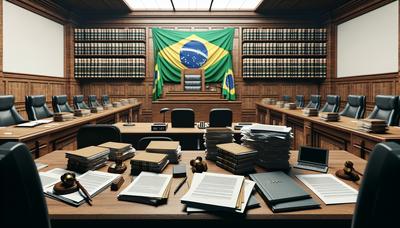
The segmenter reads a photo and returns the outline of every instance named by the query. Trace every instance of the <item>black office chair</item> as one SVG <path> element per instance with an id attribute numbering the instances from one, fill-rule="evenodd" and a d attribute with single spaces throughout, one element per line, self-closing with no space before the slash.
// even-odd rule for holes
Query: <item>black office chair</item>
<path id="1" fill-rule="evenodd" d="M 318 109 L 320 108 L 320 104 L 321 96 L 319 95 L 311 95 L 310 100 L 306 107 L 304 108 L 314 108 Z"/>
<path id="2" fill-rule="evenodd" d="M 31 153 L 25 144 L 16 142 L 7 142 L 0 146 L 0 176 L 2 184 L 0 188 L 0 208 L 1 214 L 0 227 L 36 227 L 47 228 L 51 227 L 48 216 L 47 204 L 46 204 L 41 183 L 36 166 L 33 161 Z"/>
<path id="3" fill-rule="evenodd" d="M 291 97 L 288 95 L 283 95 L 282 98 L 283 101 L 287 103 L 290 102 Z"/>
<path id="4" fill-rule="evenodd" d="M 193 109 L 187 108 L 176 108 L 172 110 L 171 115 L 171 123 L 172 127 L 188 128 L 192 128 L 194 127 L 195 115 Z"/>
<path id="5" fill-rule="evenodd" d="M 378 119 L 385 120 L 388 125 L 390 126 L 397 125 L 397 118 L 399 106 L 398 101 L 399 97 L 397 96 L 396 96 L 377 95 L 375 99 L 375 106 L 373 110 L 367 118 L 372 119 Z"/>
<path id="6" fill-rule="evenodd" d="M 363 118 L 365 110 L 366 102 L 366 98 L 365 96 L 355 95 L 349 95 L 347 101 L 348 99 L 347 103 L 344 108 L 339 114 L 339 115 L 353 118 L 358 119 Z"/>
<path id="7" fill-rule="evenodd" d="M 296 95 L 296 99 L 295 102 L 297 107 L 302 108 L 303 108 L 305 104 L 304 95 Z"/>
<path id="8" fill-rule="evenodd" d="M 340 96 L 336 95 L 327 95 L 327 100 L 325 104 L 321 109 L 320 111 L 323 112 L 337 112 L 339 111 L 340 103 Z"/>
<path id="9" fill-rule="evenodd" d="M 172 139 L 168 137 L 154 136 L 150 137 L 144 137 L 139 140 L 136 149 L 139 150 L 145 150 L 150 142 L 153 141 L 172 141 Z"/>
<path id="10" fill-rule="evenodd" d="M 121 142 L 121 135 L 120 131 L 116 126 L 105 124 L 98 124 L 94 125 L 85 125 L 81 127 L 78 131 L 77 136 L 77 145 L 78 149 L 90 146 L 96 146 L 103 143 L 108 142 Z"/>
<path id="11" fill-rule="evenodd" d="M 75 109 L 89 109 L 89 108 L 85 102 L 84 103 L 84 99 L 83 95 L 77 95 L 73 97 L 73 101 Z"/>
<path id="12" fill-rule="evenodd" d="M 360 188 L 352 223 L 352 228 L 365 228 L 388 227 L 399 227 L 400 221 L 399 223 L 398 212 L 395 208 L 400 204 L 400 183 L 398 179 L 400 172 L 400 145 L 393 142 L 387 142 L 383 143 L 378 143 L 374 148 L 368 162 Z"/>
<path id="13" fill-rule="evenodd" d="M 209 114 L 209 127 L 231 127 L 232 125 L 232 119 L 233 117 L 232 110 L 228 108 L 215 108 L 211 110 Z"/>
<path id="14" fill-rule="evenodd" d="M 8 126 L 17 124 L 21 123 L 25 121 L 22 116 L 18 113 L 14 105 L 14 96 L 12 95 L 4 95 L 0 96 L 0 126 Z"/>
<path id="15" fill-rule="evenodd" d="M 73 112 L 73 110 L 69 105 L 67 99 L 67 95 L 60 95 L 56 96 L 53 96 L 52 99 L 53 108 L 54 112 L 58 113 L 61 112 Z"/>
<path id="16" fill-rule="evenodd" d="M 51 112 L 46 103 L 46 97 L 43 95 L 38 95 L 34 96 L 26 96 L 25 99 L 25 105 L 29 120 L 37 120 L 45 118 L 52 117 L 53 116 L 53 112 Z"/>
<path id="17" fill-rule="evenodd" d="M 108 95 L 102 95 L 101 101 L 102 99 L 102 105 L 105 106 L 110 104 L 110 100 Z"/>
<path id="18" fill-rule="evenodd" d="M 89 95 L 88 97 L 88 101 L 89 107 L 93 108 L 101 106 L 99 102 L 97 100 L 97 96 L 95 95 Z"/>

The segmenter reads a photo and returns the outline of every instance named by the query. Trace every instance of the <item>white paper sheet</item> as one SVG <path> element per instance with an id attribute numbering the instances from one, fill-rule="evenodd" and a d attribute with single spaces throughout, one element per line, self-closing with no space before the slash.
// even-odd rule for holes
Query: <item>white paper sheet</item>
<path id="1" fill-rule="evenodd" d="M 331 174 L 310 174 L 306 175 L 295 175 L 301 181 L 309 188 L 327 205 L 333 204 L 355 203 L 357 200 L 358 191 L 351 187 L 346 184 Z"/>

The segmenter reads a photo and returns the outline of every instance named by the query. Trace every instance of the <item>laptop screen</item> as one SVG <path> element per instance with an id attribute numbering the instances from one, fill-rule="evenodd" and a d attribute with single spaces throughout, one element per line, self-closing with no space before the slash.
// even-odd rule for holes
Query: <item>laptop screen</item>
<path id="1" fill-rule="evenodd" d="M 328 150 L 319 148 L 307 147 L 301 147 L 299 153 L 298 161 L 300 162 L 315 163 L 313 164 L 323 165 L 327 165 L 328 159 Z"/>

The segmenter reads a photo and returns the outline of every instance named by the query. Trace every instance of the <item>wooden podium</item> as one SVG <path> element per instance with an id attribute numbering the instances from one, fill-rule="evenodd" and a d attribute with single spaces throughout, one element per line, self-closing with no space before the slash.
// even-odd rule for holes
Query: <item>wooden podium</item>
<path id="1" fill-rule="evenodd" d="M 175 108 L 190 108 L 194 110 L 195 114 L 195 122 L 204 121 L 209 122 L 209 113 L 212 108 L 230 108 L 233 113 L 233 122 L 241 122 L 241 101 L 230 101 L 223 99 L 220 91 L 206 91 L 204 75 L 204 70 L 200 69 L 184 69 L 181 74 L 181 91 L 167 91 L 164 98 L 152 102 L 152 122 L 159 122 L 163 120 L 163 116 L 159 112 L 161 108 L 170 108 L 171 110 Z M 196 80 L 190 80 L 191 82 L 186 84 L 186 90 L 185 87 L 185 77 L 190 76 L 196 76 L 200 74 L 200 78 L 196 77 Z M 166 121 L 171 122 L 170 113 L 166 113 Z M 189 86 L 189 90 L 187 90 L 188 84 Z"/>

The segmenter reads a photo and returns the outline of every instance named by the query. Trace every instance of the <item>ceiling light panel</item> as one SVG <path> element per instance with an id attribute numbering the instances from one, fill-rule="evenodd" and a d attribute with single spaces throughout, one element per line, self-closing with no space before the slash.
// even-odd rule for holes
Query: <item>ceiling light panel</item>
<path id="1" fill-rule="evenodd" d="M 137 11 L 151 11 L 149 10 L 158 11 L 171 11 L 173 10 L 171 2 L 168 0 L 125 0 L 125 1 L 132 10 Z"/>
<path id="2" fill-rule="evenodd" d="M 173 0 L 174 6 L 176 11 L 208 11 L 210 7 L 211 1 L 212 0 Z"/>

